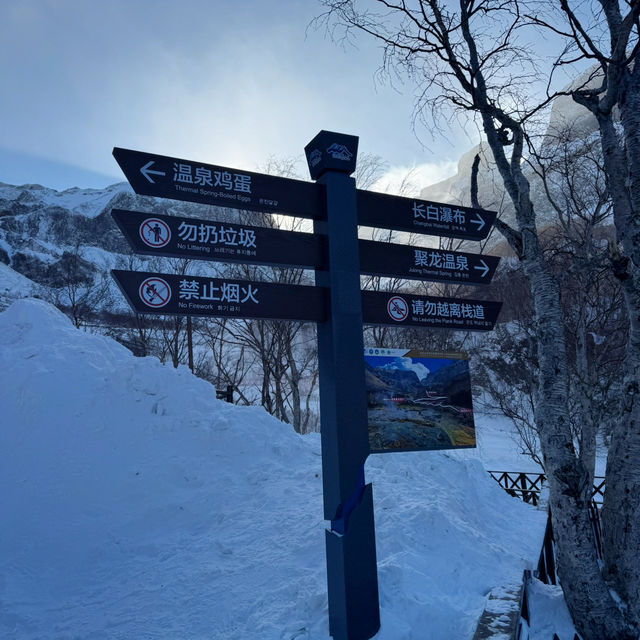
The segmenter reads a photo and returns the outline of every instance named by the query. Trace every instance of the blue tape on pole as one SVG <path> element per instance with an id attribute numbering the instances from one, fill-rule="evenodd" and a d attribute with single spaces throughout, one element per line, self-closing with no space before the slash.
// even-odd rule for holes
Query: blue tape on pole
<path id="1" fill-rule="evenodd" d="M 354 491 L 348 499 L 342 506 L 340 510 L 339 517 L 331 522 L 331 530 L 343 536 L 347 530 L 349 517 L 362 498 L 365 487 L 365 480 L 364 465 L 362 465 L 359 471 L 356 486 Z"/>

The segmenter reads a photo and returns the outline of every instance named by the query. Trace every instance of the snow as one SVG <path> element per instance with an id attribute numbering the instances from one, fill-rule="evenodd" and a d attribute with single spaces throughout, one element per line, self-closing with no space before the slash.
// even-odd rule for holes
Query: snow
<path id="1" fill-rule="evenodd" d="M 576 632 L 564 599 L 561 587 L 552 585 L 547 585 L 537 580 L 532 580 L 527 591 L 531 627 L 528 636 L 525 635 L 524 640 L 548 640 L 556 634 L 560 640 L 573 640 Z"/>
<path id="2" fill-rule="evenodd" d="M 12 301 L 17 298 L 24 297 L 38 293 L 41 287 L 31 280 L 19 273 L 15 271 L 5 264 L 0 261 L 0 309 L 8 305 L 4 301 Z"/>
<path id="3" fill-rule="evenodd" d="M 117 194 L 123 192 L 132 192 L 131 187 L 126 183 L 119 183 L 111 185 L 103 189 L 89 189 L 73 188 L 62 191 L 58 191 L 38 185 L 30 185 L 14 186 L 0 182 L 0 199 L 5 199 L 9 201 L 20 199 L 24 203 L 41 203 L 46 206 L 55 206 L 63 208 L 76 215 L 81 215 L 91 218 L 97 217 Z"/>
<path id="4" fill-rule="evenodd" d="M 476 426 L 476 436 L 478 452 L 486 470 L 513 471 L 535 473 L 542 473 L 541 467 L 534 462 L 531 457 L 523 453 L 523 448 L 519 443 L 511 421 L 505 416 L 496 412 L 490 414 L 484 413 L 474 413 L 474 419 Z"/>
<path id="5" fill-rule="evenodd" d="M 111 339 L 78 330 L 56 309 L 40 300 L 22 299 L 0 314 L 0 523 L 0 638 L 23 640 L 58 638 L 124 639 L 137 638 L 253 640 L 328 640 L 320 445 L 318 434 L 301 436 L 257 407 L 238 407 L 218 401 L 210 384 L 192 376 L 188 369 L 163 366 L 155 358 L 136 358 Z M 374 491 L 382 627 L 376 640 L 470 640 L 491 590 L 521 583 L 523 569 L 536 567 L 547 514 L 508 496 L 487 474 L 476 451 L 371 455 L 366 470 Z"/>

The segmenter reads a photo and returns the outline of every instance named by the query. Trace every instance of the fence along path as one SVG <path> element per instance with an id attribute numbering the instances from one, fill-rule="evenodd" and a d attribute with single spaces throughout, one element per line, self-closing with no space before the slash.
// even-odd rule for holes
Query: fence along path
<path id="1" fill-rule="evenodd" d="M 521 498 L 525 502 L 533 504 L 534 506 L 538 504 L 541 491 L 546 478 L 545 474 L 533 472 L 499 471 L 491 470 L 487 472 L 500 484 L 500 486 L 512 496 Z M 594 476 L 594 482 L 592 496 L 592 501 L 599 510 L 602 506 L 605 487 L 605 476 Z"/>
<path id="2" fill-rule="evenodd" d="M 519 591 L 511 591 L 501 598 L 510 610 L 509 615 L 502 618 L 502 627 L 498 624 L 499 616 L 488 607 L 483 614 L 474 635 L 474 640 L 488 640 L 494 637 L 496 632 L 501 632 L 512 640 L 522 640 L 528 636 L 526 630 L 530 621 L 527 600 L 527 583 L 534 578 L 529 571 L 525 571 L 522 585 Z M 520 498 L 525 502 L 538 506 L 540 496 L 546 477 L 544 473 L 528 472 L 502 471 L 492 470 L 488 472 L 509 495 Z M 556 571 L 555 552 L 551 514 L 549 510 L 543 543 L 539 558 L 537 570 L 534 575 L 539 580 L 547 584 L 558 585 L 559 583 Z M 601 531 L 599 511 L 602 506 L 605 488 L 605 476 L 595 476 L 591 499 L 589 506 L 589 514 L 593 529 L 594 541 L 599 561 L 602 562 Z M 519 616 L 515 615 L 512 607 L 519 600 Z M 573 640 L 582 640 L 576 633 Z M 554 634 L 553 640 L 559 640 L 558 636 Z"/>

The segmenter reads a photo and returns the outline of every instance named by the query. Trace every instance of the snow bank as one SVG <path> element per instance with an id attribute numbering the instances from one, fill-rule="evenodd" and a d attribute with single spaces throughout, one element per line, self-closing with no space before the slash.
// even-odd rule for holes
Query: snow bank
<path id="1" fill-rule="evenodd" d="M 137 359 L 110 339 L 76 330 L 61 313 L 39 300 L 20 300 L 0 316 L 0 638 L 25 640 L 47 638 L 126 639 L 136 638 L 328 640 L 319 437 L 298 435 L 259 408 L 239 408 L 216 400 L 213 388 L 183 368 L 164 367 L 154 358 Z M 544 525 L 544 514 L 506 495 L 486 473 L 478 461 L 455 452 L 372 456 L 367 465 L 368 480 L 374 483 L 382 623 L 379 640 L 470 639 L 490 589 L 517 581 L 538 556 Z"/>

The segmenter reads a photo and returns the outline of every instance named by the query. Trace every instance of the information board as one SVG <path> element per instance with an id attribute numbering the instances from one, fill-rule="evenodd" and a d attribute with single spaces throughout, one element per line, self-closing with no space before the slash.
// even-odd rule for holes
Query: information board
<path id="1" fill-rule="evenodd" d="M 368 428 L 371 453 L 469 448 L 476 446 L 475 428 L 473 415 L 471 385 L 468 359 L 465 353 L 425 352 L 414 350 L 366 347 L 364 353 L 368 411 Z"/>

